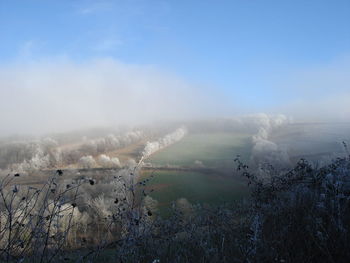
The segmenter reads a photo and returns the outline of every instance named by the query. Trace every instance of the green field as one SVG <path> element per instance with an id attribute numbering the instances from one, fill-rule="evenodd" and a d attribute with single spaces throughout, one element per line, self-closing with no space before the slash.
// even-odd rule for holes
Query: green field
<path id="1" fill-rule="evenodd" d="M 249 158 L 251 150 L 250 135 L 246 134 L 222 133 L 206 133 L 204 134 L 189 134 L 179 142 L 172 145 L 163 150 L 156 153 L 146 160 L 154 165 L 161 166 L 172 165 L 180 168 L 187 167 L 189 171 L 173 170 L 156 170 L 147 187 L 149 189 L 154 189 L 150 196 L 159 202 L 159 207 L 162 212 L 174 201 L 180 198 L 186 198 L 190 203 L 196 203 L 221 204 L 225 202 L 231 202 L 248 195 L 248 190 L 246 186 L 246 182 L 241 178 L 233 176 L 234 166 L 234 159 L 239 153 L 244 160 Z M 142 179 L 149 178 L 151 171 L 143 171 Z M 203 166 L 194 163 L 199 160 Z"/>
<path id="2" fill-rule="evenodd" d="M 202 203 L 219 204 L 225 202 L 231 202 L 247 195 L 247 191 L 246 182 L 240 178 L 234 177 L 222 176 L 197 172 L 167 171 L 156 171 L 148 184 L 147 189 L 155 189 L 150 195 L 159 202 L 160 207 L 169 206 L 171 202 L 183 197 L 192 203 Z M 143 173 L 143 179 L 149 176 L 151 172 L 148 171 Z"/>
<path id="3" fill-rule="evenodd" d="M 202 162 L 204 166 L 217 169 L 228 167 L 233 167 L 233 160 L 237 154 L 241 155 L 243 159 L 249 159 L 251 149 L 250 136 L 249 134 L 229 133 L 196 133 L 194 134 L 189 134 L 183 138 L 180 142 L 174 144 L 154 154 L 147 159 L 147 161 L 155 165 L 167 165 L 188 166 L 194 166 L 197 160 Z"/>

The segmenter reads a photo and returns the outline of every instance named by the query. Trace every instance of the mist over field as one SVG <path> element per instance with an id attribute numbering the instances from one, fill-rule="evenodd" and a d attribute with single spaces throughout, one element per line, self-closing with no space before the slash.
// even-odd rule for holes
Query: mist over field
<path id="1" fill-rule="evenodd" d="M 344 0 L 327 1 L 212 1 L 133 0 L 129 1 L 98 0 L 27 1 L 1 0 L 0 8 L 0 262 L 177 262 L 350 262 L 350 116 L 350 3 Z"/>

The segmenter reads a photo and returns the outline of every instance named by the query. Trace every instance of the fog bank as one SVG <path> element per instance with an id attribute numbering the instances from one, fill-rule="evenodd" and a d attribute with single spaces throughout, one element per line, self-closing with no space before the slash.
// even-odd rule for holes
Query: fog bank
<path id="1" fill-rule="evenodd" d="M 135 124 L 146 123 L 159 120 L 172 120 L 193 118 L 216 112 L 210 108 L 210 102 L 199 88 L 189 84 L 177 77 L 150 65 L 136 65 L 124 64 L 113 59 L 98 59 L 80 63 L 76 63 L 64 58 L 13 64 L 0 67 L 0 85 L 1 89 L 0 110 L 0 135 L 55 132 L 61 132 L 77 129 L 101 126 L 114 126 L 122 124 Z"/>

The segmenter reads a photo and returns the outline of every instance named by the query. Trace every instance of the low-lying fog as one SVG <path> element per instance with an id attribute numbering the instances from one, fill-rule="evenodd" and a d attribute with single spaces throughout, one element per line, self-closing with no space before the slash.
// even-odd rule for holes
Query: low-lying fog
<path id="1" fill-rule="evenodd" d="M 346 107 L 348 98 L 341 84 L 340 89 L 329 97 L 334 102 L 323 104 L 325 95 L 314 94 L 315 99 L 306 103 L 319 80 L 315 81 L 315 74 L 308 76 L 306 83 L 311 86 L 303 93 L 297 89 L 299 105 L 285 99 L 286 105 L 277 107 L 277 102 L 272 104 L 267 113 L 254 113 L 265 110 L 252 104 L 250 108 L 239 103 L 241 97 L 233 98 L 225 90 L 218 91 L 213 87 L 190 83 L 173 74 L 154 66 L 125 64 L 110 58 L 93 60 L 77 63 L 65 57 L 30 61 L 18 61 L 0 67 L 1 102 L 0 107 L 0 169 L 13 172 L 25 172 L 42 169 L 69 168 L 121 167 L 147 159 L 151 155 L 181 140 L 189 134 L 204 132 L 213 132 L 244 133 L 250 136 L 249 162 L 253 164 L 270 163 L 276 166 L 289 167 L 299 159 L 304 157 L 318 163 L 324 163 L 344 153 L 344 142 L 349 141 L 349 127 Z M 295 87 L 289 84 L 284 89 L 289 94 Z M 333 68 L 325 78 L 332 78 Z M 202 160 L 196 160 L 197 165 L 202 164 Z M 303 85 L 295 81 L 295 85 Z M 279 114 L 284 111 L 288 114 Z"/>
<path id="2" fill-rule="evenodd" d="M 304 158 L 319 165 L 325 164 L 338 157 L 342 157 L 346 152 L 346 145 L 350 140 L 350 123 L 296 123 L 284 115 L 269 115 L 261 113 L 231 118 L 212 119 L 192 121 L 172 122 L 115 128 L 93 129 L 31 137 L 8 137 L 0 142 L 0 168 L 2 173 L 17 172 L 24 174 L 30 174 L 36 171 L 50 169 L 80 169 L 103 168 L 116 168 L 129 167 L 141 162 L 147 166 L 153 165 L 146 160 L 152 155 L 180 141 L 185 137 L 194 134 L 216 134 L 220 137 L 222 133 L 237 134 L 246 134 L 251 142 L 244 147 L 249 148 L 250 155 L 247 161 L 253 166 L 257 167 L 262 164 L 267 163 L 283 168 L 289 168 L 301 158 Z M 201 160 L 195 160 L 192 168 L 200 167 L 205 168 Z M 234 155 L 224 157 L 233 159 Z M 188 148 L 194 147 L 188 144 Z"/>
<path id="3" fill-rule="evenodd" d="M 349 108 L 350 98 L 347 85 L 349 81 L 348 75 L 349 63 L 341 61 L 315 69 L 306 69 L 302 72 L 277 77 L 275 82 L 271 82 L 271 88 L 262 87 L 248 88 L 244 93 L 245 87 L 235 86 L 228 88 L 213 84 L 199 83 L 185 79 L 165 69 L 152 65 L 125 64 L 112 58 L 99 58 L 76 62 L 67 57 L 49 57 L 35 60 L 16 60 L 10 63 L 0 63 L 0 87 L 1 91 L 0 104 L 0 137 L 16 135 L 40 135 L 49 133 L 68 132 L 79 129 L 128 126 L 163 122 L 186 121 L 201 119 L 230 118 L 234 116 L 248 115 L 264 112 L 270 115 L 284 114 L 296 122 L 342 122 L 350 121 Z M 285 78 L 285 82 L 276 81 Z M 337 85 L 334 89 L 331 81 Z"/>

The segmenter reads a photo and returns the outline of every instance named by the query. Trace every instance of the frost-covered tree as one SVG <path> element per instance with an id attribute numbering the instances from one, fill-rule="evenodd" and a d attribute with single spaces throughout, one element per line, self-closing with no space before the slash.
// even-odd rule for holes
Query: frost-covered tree
<path id="1" fill-rule="evenodd" d="M 182 127 L 177 129 L 173 132 L 161 138 L 156 141 L 151 142 L 147 142 L 142 154 L 144 159 L 148 157 L 152 154 L 176 142 L 181 140 L 186 134 L 188 130 L 184 127 Z"/>
<path id="2" fill-rule="evenodd" d="M 111 158 L 108 156 L 104 154 L 101 154 L 98 158 L 98 164 L 105 168 L 117 168 L 121 167 L 121 165 L 119 159 L 116 157 Z"/>

